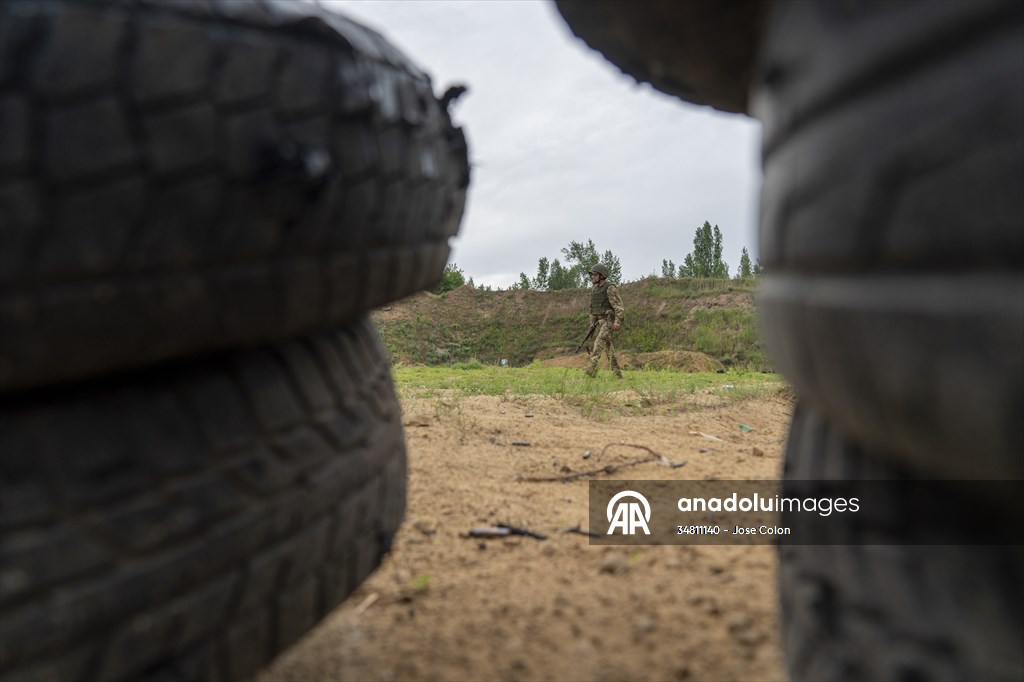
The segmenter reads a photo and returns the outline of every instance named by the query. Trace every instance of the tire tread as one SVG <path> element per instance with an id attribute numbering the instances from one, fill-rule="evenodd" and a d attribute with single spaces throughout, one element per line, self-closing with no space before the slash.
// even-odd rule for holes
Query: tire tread
<path id="1" fill-rule="evenodd" d="M 281 341 L 351 320 L 369 309 L 436 284 L 462 213 L 470 174 L 465 138 L 435 96 L 429 79 L 375 32 L 310 5 L 248 3 L 245 10 L 230 3 L 94 2 L 7 0 L 0 7 L 2 75 L 15 68 L 0 84 L 0 212 L 6 249 L 0 269 L 0 391 L 37 387 L 214 350 Z M 361 276 L 339 277 L 338 266 L 350 267 L 372 253 L 372 271 L 360 266 Z M 328 165 L 322 174 L 302 169 L 321 161 Z"/>
<path id="2" fill-rule="evenodd" d="M 240 679 L 290 643 L 347 595 L 380 562 L 404 514 L 405 484 L 404 441 L 386 356 L 372 323 L 363 321 L 278 348 L 236 351 L 110 378 L 64 390 L 46 390 L 0 401 L 0 444 L 15 446 L 0 456 L 0 496 L 29 480 L 46 481 L 47 513 L 5 519 L 0 549 L 0 676 L 12 680 L 37 676 L 123 680 L 147 677 L 177 679 L 190 670 L 204 679 Z M 323 376 L 316 353 L 335 354 L 334 379 Z M 241 643 L 240 631 L 268 638 L 270 649 Z M 112 486 L 91 490 L 114 468 L 128 469 Z M 88 454 L 110 451 L 104 460 Z M 138 418 L 138 429 L 123 427 Z"/>

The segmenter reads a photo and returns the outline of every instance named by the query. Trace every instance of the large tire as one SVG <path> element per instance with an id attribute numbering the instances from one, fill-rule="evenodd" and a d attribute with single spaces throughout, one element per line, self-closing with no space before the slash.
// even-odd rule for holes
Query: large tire
<path id="1" fill-rule="evenodd" d="M 796 416 L 787 453 L 787 479 L 948 479 L 1024 479 L 1024 438 L 1019 417 L 1024 411 L 1024 142 L 1024 5 L 1014 0 L 954 0 L 943 2 L 820 2 L 781 0 L 770 5 L 762 31 L 734 54 L 758 54 L 755 67 L 739 63 L 734 82 L 753 74 L 747 110 L 764 122 L 764 183 L 762 195 L 760 259 L 768 272 L 759 290 L 759 314 L 773 360 L 794 385 L 804 404 Z M 893 515 L 887 546 L 867 546 L 855 528 L 846 529 L 851 545 L 789 546 L 781 551 L 784 638 L 792 674 L 798 679 L 1023 679 L 1022 548 L 912 547 L 921 530 Z M 607 3 L 602 36 L 591 38 L 586 18 L 565 10 L 572 2 L 558 1 L 576 31 L 630 73 L 661 70 L 660 81 L 693 86 L 665 89 L 689 101 L 737 110 L 728 82 L 701 82 L 703 73 L 729 80 L 716 51 L 711 64 L 680 47 L 673 57 L 667 18 L 651 21 L 667 4 Z M 718 20 L 677 30 L 680 37 L 721 30 Z M 997 515 L 993 524 L 1016 524 L 1017 518 Z"/>
<path id="2" fill-rule="evenodd" d="M 730 1 L 712 0 L 645 0 L 636 4 L 617 0 L 556 0 L 557 8 L 575 34 L 626 74 L 663 92 L 697 104 L 705 104 L 727 112 L 747 112 L 759 35 L 769 3 L 759 0 Z"/>
<path id="3" fill-rule="evenodd" d="M 353 318 L 375 306 L 434 285 L 439 280 L 462 215 L 469 173 L 466 140 L 432 92 L 430 80 L 378 34 L 310 3 L 286 1 L 64 0 L 3 0 L 0 13 L 0 391 L 51 384 L 206 351 L 284 340 Z"/>
<path id="4" fill-rule="evenodd" d="M 339 330 L 265 349 L 229 352 L 61 389 L 46 389 L 0 401 L 0 676 L 5 680 L 243 680 L 309 628 L 360 583 L 388 549 L 405 510 L 406 464 L 400 413 L 383 348 L 373 326 L 365 319 Z"/>
<path id="5" fill-rule="evenodd" d="M 856 441 L 925 477 L 1024 479 L 1024 432 L 1019 419 L 1024 410 L 1024 92 L 1024 3 L 971 0 L 942 2 L 883 3 L 777 2 L 761 46 L 761 77 L 754 90 L 751 111 L 764 122 L 764 183 L 761 212 L 760 257 L 768 273 L 759 292 L 759 318 L 772 357 L 803 398 Z"/>
<path id="6" fill-rule="evenodd" d="M 771 356 L 805 403 L 795 417 L 786 457 L 787 479 L 933 479 L 1017 479 L 1024 478 L 1024 437 L 1019 420 L 1024 408 L 1024 156 L 1024 7 L 1018 2 L 776 3 L 764 36 L 751 110 L 764 124 L 760 259 L 768 272 L 759 291 L 759 316 Z M 1017 580 L 1024 568 L 1021 547 L 914 546 L 923 529 L 895 512 L 884 529 L 845 528 L 850 545 L 791 546 L 779 551 L 784 644 L 792 676 L 799 680 L 981 679 L 1018 680 L 1023 678 L 1024 605 Z M 991 524 L 1013 526 L 1018 518 L 1002 499 L 980 501 L 994 506 Z M 947 505 L 979 505 L 979 500 L 950 498 Z"/>
<path id="7" fill-rule="evenodd" d="M 801 537 L 823 543 L 781 546 L 779 574 L 784 648 L 791 677 L 794 681 L 973 680 L 1024 680 L 1024 595 L 1018 583 L 1024 571 L 1024 546 L 974 546 L 971 536 L 959 538 L 963 545 L 919 545 L 921 527 L 903 520 L 914 516 L 900 511 L 907 500 L 870 498 L 871 506 L 896 510 L 882 525 L 866 526 L 854 515 L 834 516 L 828 527 L 831 537 Z M 800 490 L 814 494 L 808 486 L 828 479 L 909 481 L 914 476 L 885 462 L 890 459 L 857 447 L 816 412 L 800 405 L 796 410 L 786 452 L 785 479 L 803 481 Z M 1019 500 L 1016 506 L 993 500 L 942 497 L 941 505 L 959 507 L 991 506 L 990 523 L 1003 526 L 1019 522 Z M 875 486 L 871 491 L 892 492 L 898 488 Z M 838 535 L 850 544 L 833 544 Z"/>

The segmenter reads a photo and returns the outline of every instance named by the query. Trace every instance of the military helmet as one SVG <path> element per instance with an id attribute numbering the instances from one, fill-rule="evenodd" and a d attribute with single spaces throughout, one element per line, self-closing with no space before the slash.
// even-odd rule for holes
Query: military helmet
<path id="1" fill-rule="evenodd" d="M 589 273 L 597 273 L 606 279 L 609 275 L 609 269 L 603 264 L 597 262 L 589 271 Z"/>

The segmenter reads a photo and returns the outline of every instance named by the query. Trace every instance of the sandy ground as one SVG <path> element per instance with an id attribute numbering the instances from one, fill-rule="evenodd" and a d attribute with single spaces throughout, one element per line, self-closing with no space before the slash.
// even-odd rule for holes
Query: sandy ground
<path id="1" fill-rule="evenodd" d="M 591 547 L 586 536 L 563 530 L 587 522 L 587 482 L 526 483 L 516 477 L 554 476 L 644 456 L 645 452 L 617 445 L 596 456 L 609 443 L 639 443 L 687 466 L 675 469 L 648 463 L 620 472 L 614 477 L 638 479 L 778 479 L 791 403 L 784 396 L 720 402 L 711 400 L 700 409 L 665 408 L 660 415 L 583 417 L 580 409 L 546 398 L 402 398 L 410 465 L 409 508 L 393 553 L 346 602 L 259 676 L 260 682 L 294 680 L 784 680 L 775 592 L 776 557 L 773 547 Z M 464 536 L 469 529 L 498 523 L 521 526 L 548 536 L 544 542 L 524 537 L 481 540 Z M 722 443 L 689 434 L 695 430 L 723 438 Z M 741 432 L 740 422 L 755 429 Z"/>

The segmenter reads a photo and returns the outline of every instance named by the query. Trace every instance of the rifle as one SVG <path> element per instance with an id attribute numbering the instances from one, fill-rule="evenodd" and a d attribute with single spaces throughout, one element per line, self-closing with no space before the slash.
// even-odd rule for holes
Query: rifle
<path id="1" fill-rule="evenodd" d="M 575 353 L 579 353 L 589 339 L 592 335 L 597 325 L 596 321 L 595 323 L 590 326 L 587 334 L 576 349 Z"/>

